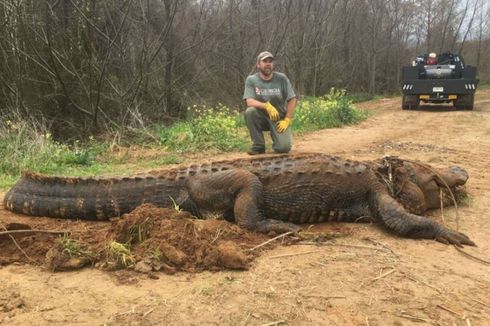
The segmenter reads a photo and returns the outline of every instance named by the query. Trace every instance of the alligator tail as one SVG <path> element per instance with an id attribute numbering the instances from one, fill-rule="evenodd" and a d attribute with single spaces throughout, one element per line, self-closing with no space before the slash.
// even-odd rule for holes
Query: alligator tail
<path id="1" fill-rule="evenodd" d="M 160 207 L 170 207 L 172 203 L 172 198 L 176 200 L 179 192 L 174 181 L 164 176 L 142 176 L 118 178 L 75 178 L 48 176 L 26 172 L 21 177 L 14 187 L 7 192 L 4 198 L 4 207 L 12 212 L 35 216 L 45 216 L 59 218 L 96 220 L 106 220 L 129 212 L 143 203 L 151 203 Z"/>

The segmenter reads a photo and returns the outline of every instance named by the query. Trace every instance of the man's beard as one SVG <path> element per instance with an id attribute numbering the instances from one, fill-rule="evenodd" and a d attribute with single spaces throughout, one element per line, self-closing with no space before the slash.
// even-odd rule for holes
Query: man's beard
<path id="1" fill-rule="evenodd" d="M 260 70 L 263 75 L 266 76 L 270 76 L 272 73 L 273 69 L 271 68 L 265 67 L 267 68 L 264 68 Z"/>

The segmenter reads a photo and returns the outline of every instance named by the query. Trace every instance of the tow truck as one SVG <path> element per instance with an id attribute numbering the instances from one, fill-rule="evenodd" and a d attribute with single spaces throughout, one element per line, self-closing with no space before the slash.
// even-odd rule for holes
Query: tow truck
<path id="1" fill-rule="evenodd" d="M 456 109 L 473 110 L 474 104 L 474 96 L 479 81 L 476 77 L 477 73 L 476 67 L 465 64 L 461 55 L 449 52 L 445 52 L 438 55 L 434 53 L 417 55 L 411 66 L 403 66 L 401 74 L 402 109 L 405 110 L 418 108 L 421 102 L 430 103 L 451 103 Z"/>

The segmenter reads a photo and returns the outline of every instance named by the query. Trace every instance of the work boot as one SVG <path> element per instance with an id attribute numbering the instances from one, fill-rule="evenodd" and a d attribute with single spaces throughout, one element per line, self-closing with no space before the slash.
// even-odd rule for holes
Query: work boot
<path id="1" fill-rule="evenodd" d="M 252 155 L 256 155 L 263 154 L 265 153 L 265 149 L 259 150 L 251 148 L 251 149 L 247 151 L 247 154 Z"/>

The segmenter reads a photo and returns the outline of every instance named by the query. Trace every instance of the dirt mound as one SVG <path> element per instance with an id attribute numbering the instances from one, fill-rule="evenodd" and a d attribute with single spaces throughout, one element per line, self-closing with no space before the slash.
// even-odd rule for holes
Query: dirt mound
<path id="1" fill-rule="evenodd" d="M 190 213 L 166 208 L 159 208 L 145 203 L 132 212 L 110 222 L 71 221 L 40 218 L 35 218 L 37 225 L 33 226 L 14 221 L 6 225 L 7 230 L 27 230 L 26 232 L 0 235 L 0 264 L 8 264 L 20 262 L 42 265 L 52 271 L 77 269 L 86 266 L 94 266 L 111 270 L 125 268 L 133 269 L 139 272 L 150 273 L 160 271 L 171 274 L 178 271 L 197 272 L 205 270 L 240 269 L 247 269 L 251 261 L 259 254 L 260 250 L 247 250 L 266 241 L 269 236 L 250 232 L 224 220 L 198 220 L 192 217 Z M 49 233 L 43 232 L 50 228 L 55 229 Z"/>
<path id="2" fill-rule="evenodd" d="M 159 208 L 146 204 L 139 207 L 129 214 L 124 215 L 121 219 L 114 221 L 108 233 L 107 239 L 113 239 L 112 243 L 125 244 L 126 248 L 131 248 L 132 261 L 136 262 L 135 269 L 139 271 L 157 271 L 162 270 L 168 273 L 172 273 L 176 271 L 188 271 L 193 272 L 205 270 L 220 270 L 225 268 L 236 269 L 247 269 L 250 262 L 255 254 L 246 250 L 267 240 L 267 236 L 249 232 L 223 220 L 194 220 L 189 212 L 179 212 L 172 209 Z M 106 257 L 108 266 L 117 266 L 123 263 L 114 252 L 109 249 Z"/>
<path id="3" fill-rule="evenodd" d="M 10 235 L 4 234 L 0 236 L 0 265 L 6 265 L 18 262 L 26 262 L 34 264 L 42 264 L 46 254 L 52 247 L 56 245 L 56 237 L 48 233 L 27 233 L 13 233 Z M 10 223 L 3 226 L 7 231 L 25 230 L 31 230 L 31 226 L 19 223 Z"/>

